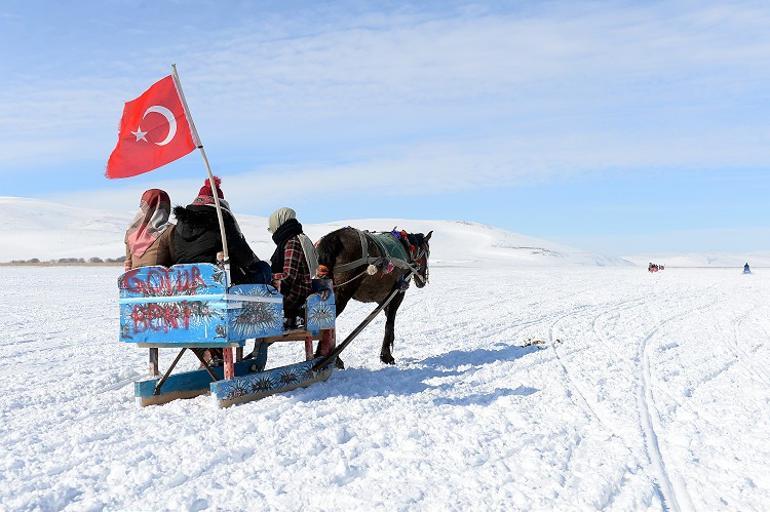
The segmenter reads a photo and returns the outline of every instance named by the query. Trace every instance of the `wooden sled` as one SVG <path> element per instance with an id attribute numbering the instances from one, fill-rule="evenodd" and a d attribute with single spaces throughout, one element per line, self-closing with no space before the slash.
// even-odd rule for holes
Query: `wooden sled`
<path id="1" fill-rule="evenodd" d="M 251 284 L 227 286 L 225 272 L 214 264 L 182 264 L 168 268 L 160 266 L 144 267 L 129 271 L 119 277 L 120 305 L 120 341 L 149 349 L 149 367 L 152 378 L 135 383 L 135 396 L 141 406 L 167 403 L 172 400 L 210 394 L 219 408 L 262 398 L 326 380 L 333 371 L 333 363 L 319 368 L 320 358 L 313 358 L 313 340 L 334 343 L 336 308 L 332 286 L 328 280 L 313 280 L 314 293 L 306 300 L 305 327 L 299 330 L 284 331 L 283 298 L 271 285 Z M 275 343 L 299 341 L 305 343 L 305 361 L 266 370 L 269 347 Z M 202 369 L 173 373 L 178 362 L 187 350 L 199 359 Z M 177 356 L 162 375 L 159 370 L 159 348 L 179 348 Z M 224 356 L 222 366 L 210 366 L 202 356 L 203 349 L 222 349 Z M 243 358 L 243 348 L 249 339 L 255 339 L 255 349 L 250 358 Z"/>

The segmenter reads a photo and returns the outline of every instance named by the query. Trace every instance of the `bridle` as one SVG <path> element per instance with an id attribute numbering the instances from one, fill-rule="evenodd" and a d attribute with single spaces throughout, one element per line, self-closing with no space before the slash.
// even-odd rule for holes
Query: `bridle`
<path id="1" fill-rule="evenodd" d="M 414 267 L 413 273 L 416 280 L 418 280 L 424 285 L 429 283 L 429 275 L 428 258 L 430 253 L 428 244 L 424 242 L 418 247 L 414 256 L 410 255 L 410 265 Z M 424 270 L 424 275 L 422 274 Z"/>

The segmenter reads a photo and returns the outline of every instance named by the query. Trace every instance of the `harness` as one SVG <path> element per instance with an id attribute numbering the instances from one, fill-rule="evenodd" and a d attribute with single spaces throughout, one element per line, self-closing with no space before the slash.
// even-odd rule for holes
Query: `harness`
<path id="1" fill-rule="evenodd" d="M 356 230 L 358 234 L 361 245 L 361 257 L 353 261 L 339 265 L 334 266 L 334 272 L 348 272 L 366 265 L 373 265 L 380 269 L 384 268 L 389 264 L 393 266 L 408 271 L 418 279 L 423 280 L 419 273 L 420 267 L 416 264 L 426 253 L 425 249 L 421 247 L 417 248 L 414 256 L 401 245 L 408 259 L 406 260 L 393 254 L 378 237 L 371 233 L 359 230 Z M 368 241 L 372 241 L 380 250 L 383 256 L 376 257 L 369 254 L 368 245 Z M 365 271 L 343 284 L 356 279 L 368 271 Z M 394 236 L 390 233 L 383 233 L 388 236 Z"/>

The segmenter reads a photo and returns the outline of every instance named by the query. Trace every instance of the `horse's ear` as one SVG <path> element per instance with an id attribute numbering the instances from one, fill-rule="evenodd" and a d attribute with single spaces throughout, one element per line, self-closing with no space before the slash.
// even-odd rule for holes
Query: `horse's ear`
<path id="1" fill-rule="evenodd" d="M 430 239 L 432 235 L 433 231 L 431 230 L 426 236 L 424 240 L 424 242 L 428 242 Z"/>

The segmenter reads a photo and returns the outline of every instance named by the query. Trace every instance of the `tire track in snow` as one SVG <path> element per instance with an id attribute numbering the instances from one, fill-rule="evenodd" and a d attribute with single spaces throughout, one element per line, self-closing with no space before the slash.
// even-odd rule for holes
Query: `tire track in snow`
<path id="1" fill-rule="evenodd" d="M 597 412 L 596 407 L 586 398 L 587 394 L 578 383 L 559 352 L 557 345 L 554 341 L 553 333 L 556 326 L 560 321 L 572 315 L 575 311 L 560 316 L 556 321 L 551 324 L 549 334 L 550 344 L 555 354 L 557 360 L 561 366 L 566 377 L 578 392 L 583 401 L 589 410 L 609 433 L 623 441 L 623 443 L 630 451 L 630 448 L 622 436 L 616 433 L 616 428 L 612 426 L 615 423 L 608 420 Z M 591 323 L 593 332 L 599 337 L 603 344 L 609 348 L 612 353 L 618 360 L 622 361 L 623 359 L 611 345 L 601 336 L 599 336 L 596 327 L 596 322 L 600 317 L 614 312 L 630 310 L 645 305 L 644 297 L 637 297 L 637 298 L 621 302 L 613 305 L 604 310 L 593 318 Z M 607 307 L 607 304 L 601 304 L 596 306 L 580 308 L 580 311 L 589 310 L 596 310 Z"/>
<path id="2" fill-rule="evenodd" d="M 567 366 L 558 351 L 556 339 L 554 333 L 557 324 L 563 320 L 588 309 L 594 309 L 602 307 L 602 305 L 597 306 L 588 306 L 576 308 L 569 312 L 558 317 L 549 327 L 549 344 L 553 351 L 562 373 L 568 382 L 568 389 L 574 390 L 582 403 L 582 406 L 575 404 L 589 413 L 589 416 L 593 416 L 606 431 L 626 444 L 621 436 L 616 433 L 614 428 L 612 428 L 586 397 L 586 393 L 573 377 Z"/>
<path id="3" fill-rule="evenodd" d="M 574 309 L 568 313 L 562 315 L 553 322 L 549 329 L 549 343 L 554 353 L 554 360 L 560 365 L 562 373 L 568 382 L 570 389 L 574 389 L 582 402 L 582 406 L 575 401 L 570 393 L 570 399 L 575 405 L 584 410 L 588 417 L 593 416 L 602 428 L 613 438 L 617 439 L 622 445 L 630 459 L 635 463 L 637 468 L 642 468 L 642 463 L 624 437 L 618 433 L 614 421 L 609 421 L 604 415 L 599 413 L 595 404 L 587 398 L 587 394 L 569 369 L 558 349 L 554 337 L 555 328 L 559 322 L 580 312 L 587 311 L 594 311 L 607 307 L 608 303 Z M 607 497 L 600 508 L 605 509 L 611 505 L 620 493 L 623 486 L 627 481 L 626 476 L 633 468 L 624 463 L 623 470 L 618 479 L 614 484 L 614 488 Z M 630 309 L 644 305 L 644 298 L 638 298 L 615 304 L 604 310 L 593 318 L 591 327 L 595 326 L 596 319 L 608 313 Z M 585 347 L 581 349 L 576 349 L 565 355 L 573 355 L 591 347 Z M 612 353 L 617 357 L 617 353 L 613 349 Z M 629 304 L 633 306 L 625 307 Z"/>
<path id="4" fill-rule="evenodd" d="M 736 317 L 733 323 L 733 343 L 725 343 L 733 353 L 738 361 L 743 364 L 741 366 L 747 369 L 751 377 L 755 378 L 758 382 L 766 386 L 770 387 L 770 374 L 767 373 L 764 368 L 758 365 L 755 367 L 753 363 L 754 360 L 748 352 L 741 347 L 739 332 L 741 326 L 751 313 L 756 312 L 756 308 L 751 308 L 741 315 Z"/>
<path id="5" fill-rule="evenodd" d="M 678 474 L 670 474 L 661 452 L 658 434 L 662 430 L 652 390 L 652 376 L 649 358 L 650 342 L 657 333 L 670 322 L 689 316 L 698 311 L 709 309 L 718 303 L 716 302 L 710 305 L 698 307 L 670 317 L 658 323 L 639 344 L 638 357 L 640 364 L 641 384 L 637 398 L 640 417 L 640 426 L 643 434 L 650 463 L 658 475 L 657 482 L 662 503 L 664 508 L 674 512 L 694 510 L 691 498 L 684 482 Z"/>

